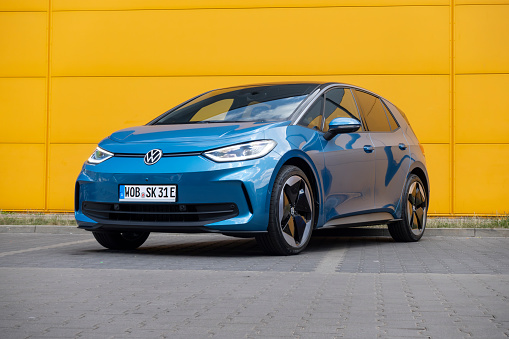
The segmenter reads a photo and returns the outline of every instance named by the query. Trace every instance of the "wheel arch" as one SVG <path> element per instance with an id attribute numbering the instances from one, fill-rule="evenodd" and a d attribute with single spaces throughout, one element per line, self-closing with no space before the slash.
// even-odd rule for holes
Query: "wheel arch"
<path id="1" fill-rule="evenodd" d="M 414 174 L 418 176 L 424 184 L 427 196 L 428 205 L 429 207 L 429 198 L 430 194 L 429 181 L 428 177 L 427 172 L 422 164 L 419 166 L 418 164 L 415 166 L 410 170 L 410 174 Z"/>
<path id="2" fill-rule="evenodd" d="M 317 170 L 312 160 L 308 158 L 306 154 L 301 152 L 292 152 L 292 154 L 289 154 L 281 159 L 276 168 L 271 179 L 269 187 L 270 187 L 268 194 L 269 195 L 267 201 L 270 202 L 272 189 L 275 179 L 277 175 L 280 171 L 283 166 L 290 165 L 297 167 L 304 172 L 310 183 L 312 188 L 315 199 L 315 205 L 316 213 L 313 227 L 314 229 L 318 225 L 319 217 L 321 214 L 321 209 L 322 193 L 320 189 L 320 181 Z"/>
<path id="3" fill-rule="evenodd" d="M 427 197 L 428 205 L 429 207 L 429 183 L 428 176 L 425 165 L 423 163 L 416 161 L 410 167 L 408 171 L 407 178 L 408 181 L 409 176 L 413 174 L 417 175 L 423 183 L 425 188 Z M 395 212 L 396 218 L 400 218 L 402 214 L 402 202 L 404 198 L 404 192 L 406 185 L 406 180 L 402 190 L 400 198 Z"/>

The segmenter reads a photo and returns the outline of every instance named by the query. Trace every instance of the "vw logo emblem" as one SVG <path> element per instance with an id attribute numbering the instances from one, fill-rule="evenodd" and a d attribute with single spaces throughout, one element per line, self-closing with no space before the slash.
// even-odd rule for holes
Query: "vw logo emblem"
<path id="1" fill-rule="evenodd" d="M 147 165 L 152 165 L 158 162 L 162 156 L 163 152 L 161 150 L 157 149 L 154 149 L 150 151 L 144 156 L 144 163 Z"/>

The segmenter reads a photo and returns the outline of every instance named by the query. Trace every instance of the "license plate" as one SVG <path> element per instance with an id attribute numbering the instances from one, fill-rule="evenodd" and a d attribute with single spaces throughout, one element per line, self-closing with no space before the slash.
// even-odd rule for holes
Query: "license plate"
<path id="1" fill-rule="evenodd" d="M 177 196 L 177 185 L 119 185 L 119 201 L 155 201 L 176 202 Z"/>

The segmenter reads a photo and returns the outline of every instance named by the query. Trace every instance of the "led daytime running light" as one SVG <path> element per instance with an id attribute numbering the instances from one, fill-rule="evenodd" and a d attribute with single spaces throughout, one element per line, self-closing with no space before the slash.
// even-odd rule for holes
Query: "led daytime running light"
<path id="1" fill-rule="evenodd" d="M 114 154 L 99 147 L 97 147 L 95 151 L 92 154 L 87 161 L 92 164 L 97 164 L 102 162 L 114 156 Z"/>
<path id="2" fill-rule="evenodd" d="M 262 157 L 268 154 L 278 144 L 273 140 L 260 140 L 246 143 L 229 146 L 209 151 L 203 153 L 206 157 L 214 161 L 219 162 L 223 162 L 240 161 L 249 160 Z"/>

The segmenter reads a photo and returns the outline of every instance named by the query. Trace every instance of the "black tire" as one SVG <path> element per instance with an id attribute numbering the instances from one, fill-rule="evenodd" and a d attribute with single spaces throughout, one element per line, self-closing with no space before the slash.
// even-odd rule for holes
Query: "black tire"
<path id="1" fill-rule="evenodd" d="M 416 174 L 410 174 L 404 189 L 402 200 L 402 216 L 400 221 L 389 224 L 388 227 L 390 233 L 393 239 L 398 242 L 414 242 L 419 240 L 422 236 L 425 230 L 427 215 L 428 204 L 427 193 L 421 180 Z"/>
<path id="2" fill-rule="evenodd" d="M 315 208 L 313 192 L 309 181 L 304 172 L 297 167 L 293 166 L 283 166 L 277 176 L 275 180 L 271 195 L 268 230 L 267 233 L 257 235 L 256 239 L 259 245 L 268 253 L 274 255 L 292 255 L 297 254 L 304 250 L 309 242 L 314 224 L 315 212 Z"/>
<path id="3" fill-rule="evenodd" d="M 99 244 L 106 248 L 114 250 L 130 250 L 135 249 L 142 245 L 146 240 L 151 232 L 92 232 L 95 238 Z"/>

